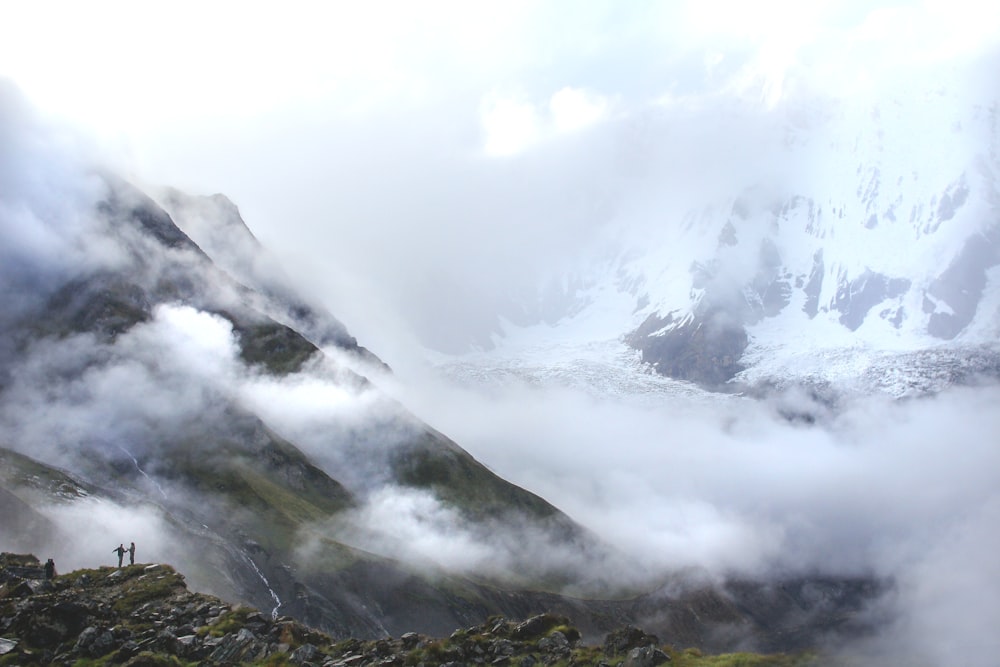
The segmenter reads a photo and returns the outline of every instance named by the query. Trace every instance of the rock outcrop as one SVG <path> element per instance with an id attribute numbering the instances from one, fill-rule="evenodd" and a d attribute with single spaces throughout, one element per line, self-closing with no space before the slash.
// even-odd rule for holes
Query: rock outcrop
<path id="1" fill-rule="evenodd" d="M 609 634 L 601 645 L 584 645 L 579 631 L 563 616 L 545 612 L 519 622 L 498 616 L 440 639 L 411 632 L 399 637 L 365 641 L 351 638 L 336 641 L 288 617 L 271 618 L 252 608 L 188 590 L 183 576 L 167 565 L 149 564 L 81 570 L 50 578 L 34 555 L 0 554 L 0 665 L 74 664 L 80 661 L 138 666 L 187 664 L 222 665 L 253 664 L 337 667 L 461 665 L 515 665 L 526 667 L 551 664 L 652 666 L 674 661 L 687 665 L 716 664 L 719 656 L 702 659 L 699 649 L 679 650 L 630 625 Z M 747 665 L 803 665 L 814 657 L 810 654 L 765 656 L 742 654 L 732 657 Z"/>

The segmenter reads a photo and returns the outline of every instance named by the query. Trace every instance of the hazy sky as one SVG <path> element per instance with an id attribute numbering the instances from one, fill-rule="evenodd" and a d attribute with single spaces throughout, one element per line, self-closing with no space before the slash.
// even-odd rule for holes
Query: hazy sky
<path id="1" fill-rule="evenodd" d="M 671 103 L 702 111 L 735 99 L 767 109 L 801 87 L 817 87 L 835 96 L 863 95 L 914 70 L 923 72 L 981 54 L 998 43 L 1000 8 L 979 1 L 872 3 L 766 1 L 754 3 L 716 2 L 286 3 L 281 6 L 230 2 L 204 3 L 55 2 L 9 3 L 0 10 L 0 75 L 12 78 L 42 111 L 88 129 L 97 147 L 133 179 L 203 193 L 223 192 L 239 205 L 248 224 L 300 281 L 310 284 L 361 340 L 393 361 L 410 332 L 445 347 L 469 342 L 465 329 L 452 341 L 448 321 L 464 320 L 469 331 L 489 330 L 497 303 L 570 256 L 625 202 L 640 201 L 647 183 L 663 181 L 663 162 L 695 164 L 697 181 L 712 179 L 734 151 L 746 153 L 747 127 L 725 134 L 717 121 L 692 130 L 707 158 L 650 146 L 649 137 L 662 129 L 650 111 Z"/>

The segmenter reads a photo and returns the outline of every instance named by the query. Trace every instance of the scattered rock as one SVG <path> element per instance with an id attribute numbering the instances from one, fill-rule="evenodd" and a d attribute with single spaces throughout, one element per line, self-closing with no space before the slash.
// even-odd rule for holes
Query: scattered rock
<path id="1" fill-rule="evenodd" d="M 646 633 L 640 629 L 633 626 L 625 626 L 606 635 L 603 646 L 605 655 L 611 657 L 629 652 L 635 648 L 658 645 L 660 643 L 658 637 Z"/>
<path id="2" fill-rule="evenodd" d="M 635 648 L 630 651 L 626 660 L 622 663 L 622 667 L 655 667 L 671 660 L 669 656 L 661 650 L 653 646 L 646 646 L 644 647 Z"/>
<path id="3" fill-rule="evenodd" d="M 522 640 L 538 637 L 555 627 L 568 623 L 568 619 L 550 614 L 542 614 L 530 618 L 516 626 L 512 634 L 513 638 Z"/>
<path id="4" fill-rule="evenodd" d="M 23 598 L 34 594 L 34 592 L 30 585 L 25 581 L 18 581 L 11 583 L 5 584 L 3 588 L 0 588 L 0 599 L 9 598 Z"/>
<path id="5" fill-rule="evenodd" d="M 528 667 L 562 664 L 584 667 L 655 667 L 671 660 L 668 648 L 659 646 L 658 638 L 630 625 L 608 634 L 602 647 L 576 647 L 581 635 L 565 617 L 548 613 L 535 615 L 520 623 L 495 616 L 478 625 L 457 630 L 447 639 L 437 639 L 409 632 L 396 639 L 335 641 L 289 618 L 272 620 L 254 609 L 240 605 L 224 605 L 216 598 L 188 591 L 182 576 L 164 564 L 149 568 L 99 568 L 84 574 L 74 573 L 59 577 L 43 593 L 20 587 L 31 563 L 16 562 L 12 568 L 7 554 L 0 554 L 0 647 L 3 664 L 77 664 L 90 661 L 144 667 L 183 663 L 229 665 L 266 662 L 313 667 L 397 667 L 412 665 Z"/>
<path id="6" fill-rule="evenodd" d="M 552 633 L 538 641 L 538 648 L 548 653 L 555 653 L 560 654 L 569 652 L 570 644 L 566 636 L 561 631 L 553 631 Z"/>
<path id="7" fill-rule="evenodd" d="M 320 656 L 320 652 L 316 646 L 307 643 L 295 650 L 290 656 L 290 661 L 297 665 L 301 665 L 312 662 Z"/>

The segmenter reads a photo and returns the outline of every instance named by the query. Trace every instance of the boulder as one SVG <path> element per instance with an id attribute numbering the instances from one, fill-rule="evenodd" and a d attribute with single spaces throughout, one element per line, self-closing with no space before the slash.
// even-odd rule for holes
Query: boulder
<path id="1" fill-rule="evenodd" d="M 605 655 L 614 656 L 627 653 L 636 648 L 659 645 L 659 640 L 655 635 L 651 635 L 636 627 L 628 625 L 609 633 L 605 638 L 603 646 Z"/>
<path id="2" fill-rule="evenodd" d="M 516 651 L 516 645 L 511 641 L 506 639 L 502 639 L 495 642 L 491 647 L 491 653 L 497 656 L 508 656 L 513 655 Z"/>
<path id="3" fill-rule="evenodd" d="M 665 653 L 654 646 L 646 646 L 635 648 L 630 651 L 625 661 L 622 663 L 622 667 L 654 667 L 665 663 L 671 661 L 670 657 Z"/>
<path id="4" fill-rule="evenodd" d="M 26 581 L 21 580 L 9 582 L 0 588 L 0 599 L 15 598 L 23 598 L 32 595 L 34 592 L 30 585 Z"/>
<path id="5" fill-rule="evenodd" d="M 101 632 L 96 626 L 91 626 L 84 629 L 79 635 L 75 644 L 75 650 L 83 652 L 87 652 L 97 636 Z"/>
<path id="6" fill-rule="evenodd" d="M 218 663 L 240 663 L 244 657 L 256 654 L 259 650 L 256 636 L 246 628 L 242 628 L 238 633 L 225 635 L 209 656 L 209 660 Z"/>
<path id="7" fill-rule="evenodd" d="M 564 654 L 570 652 L 570 643 L 566 636 L 561 631 L 554 631 L 547 636 L 539 640 L 537 645 L 540 650 L 547 653 Z"/>
<path id="8" fill-rule="evenodd" d="M 515 639 L 524 640 L 539 637 L 553 628 L 568 623 L 568 619 L 548 613 L 532 617 L 515 626 L 511 636 Z"/>
<path id="9" fill-rule="evenodd" d="M 301 646 L 292 653 L 289 658 L 291 662 L 297 665 L 301 665 L 312 662 L 321 655 L 316 646 L 307 643 Z"/>
<path id="10" fill-rule="evenodd" d="M 88 650 L 88 654 L 93 657 L 98 657 L 106 655 L 117 649 L 119 643 L 112 632 L 107 630 L 98 634 L 90 645 Z"/>

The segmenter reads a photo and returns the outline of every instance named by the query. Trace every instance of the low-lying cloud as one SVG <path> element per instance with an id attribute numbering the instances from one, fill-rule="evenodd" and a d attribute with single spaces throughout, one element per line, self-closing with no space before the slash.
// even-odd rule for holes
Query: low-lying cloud
<path id="1" fill-rule="evenodd" d="M 1000 534 L 989 526 L 1000 502 L 999 386 L 954 388 L 937 396 L 901 401 L 875 396 L 850 397 L 834 412 L 800 398 L 758 401 L 744 398 L 664 396 L 659 405 L 627 396 L 597 398 L 583 391 L 509 385 L 484 390 L 449 387 L 431 393 L 423 383 L 408 396 L 418 413 L 452 436 L 502 476 L 538 493 L 643 565 L 651 578 L 687 568 L 706 569 L 715 576 L 783 577 L 818 574 L 871 576 L 895 583 L 895 596 L 884 602 L 897 622 L 865 650 L 930 657 L 930 664 L 941 664 L 963 644 L 989 648 L 985 627 L 1000 620 L 1000 603 L 987 592 L 1000 582 L 992 554 L 1000 547 Z M 813 425 L 786 420 L 788 401 L 823 416 Z"/>

